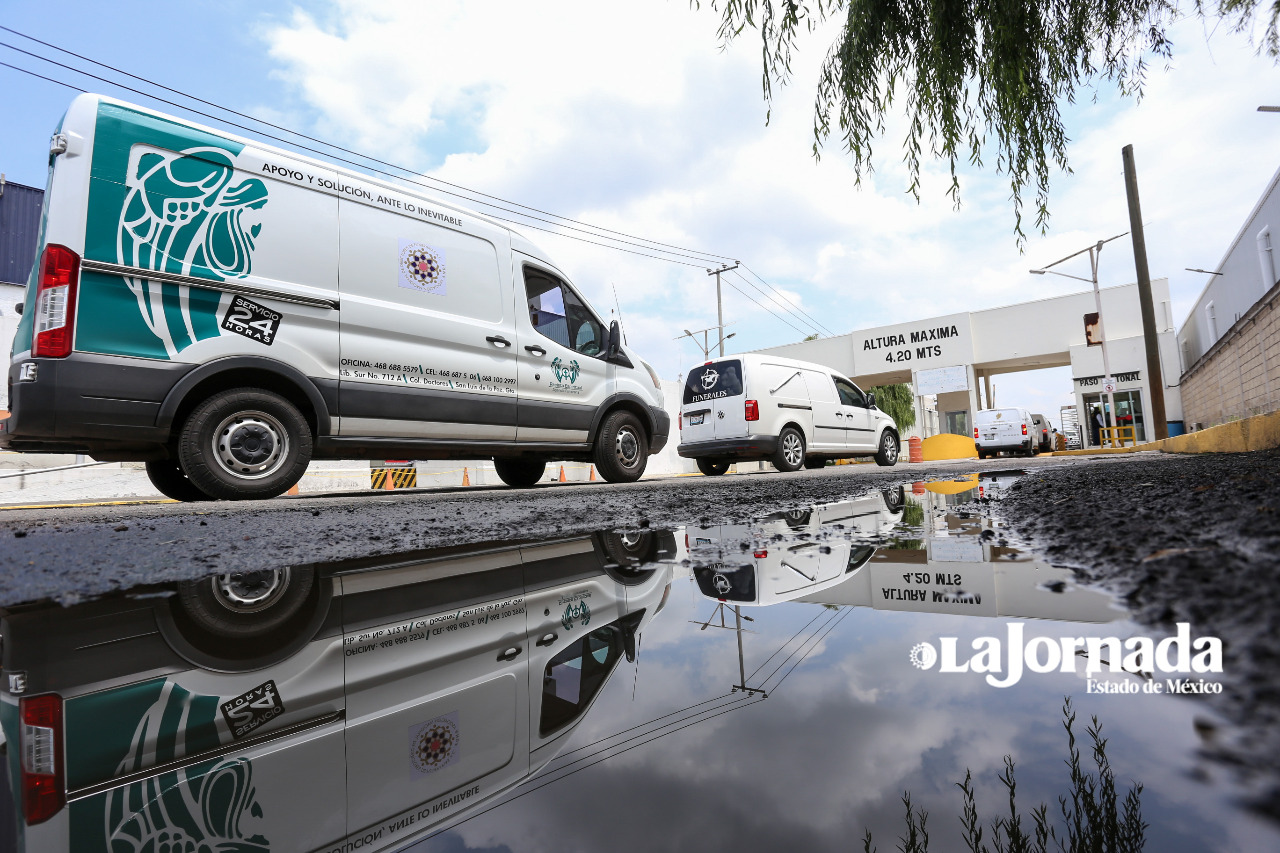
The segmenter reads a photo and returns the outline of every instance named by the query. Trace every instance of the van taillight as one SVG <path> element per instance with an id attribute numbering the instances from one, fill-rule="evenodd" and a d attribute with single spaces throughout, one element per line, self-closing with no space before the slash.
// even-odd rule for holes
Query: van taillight
<path id="1" fill-rule="evenodd" d="M 62 245 L 51 244 L 46 246 L 39 261 L 40 269 L 35 306 L 33 356 L 60 358 L 70 354 L 73 340 L 75 308 L 79 277 L 80 257 Z"/>
<path id="2" fill-rule="evenodd" d="M 1028 436 L 1028 431 L 1027 427 L 1025 423 L 1023 423 L 1022 426 L 1022 435 L 1026 436 L 1027 434 Z"/>
<path id="3" fill-rule="evenodd" d="M 25 819 L 29 825 L 47 821 L 66 805 L 63 766 L 63 701 L 55 693 L 20 699 L 21 728 L 20 732 L 22 796 Z"/>
<path id="4" fill-rule="evenodd" d="M 764 559 L 768 557 L 768 551 L 764 549 L 760 550 L 757 550 L 753 552 L 754 559 Z"/>
<path id="5" fill-rule="evenodd" d="M 745 421 L 758 421 L 760 418 L 758 403 L 756 400 L 747 400 L 745 403 Z"/>

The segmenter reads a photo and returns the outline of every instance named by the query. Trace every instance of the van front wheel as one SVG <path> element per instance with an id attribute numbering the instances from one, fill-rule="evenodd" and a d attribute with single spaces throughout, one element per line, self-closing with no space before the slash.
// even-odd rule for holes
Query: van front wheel
<path id="1" fill-rule="evenodd" d="M 892 433 L 887 430 L 882 433 L 879 450 L 875 456 L 876 463 L 881 466 L 894 466 L 898 460 L 899 454 L 899 443 L 897 437 Z"/>
<path id="2" fill-rule="evenodd" d="M 216 393 L 197 406 L 184 423 L 178 436 L 178 457 L 183 470 L 196 487 L 212 497 L 231 500 L 272 498 L 283 493 L 300 480 L 311 458 L 313 442 L 309 426 L 297 408 L 282 396 L 266 390 L 241 388 Z"/>
<path id="3" fill-rule="evenodd" d="M 527 488 L 536 484 L 542 477 L 545 472 L 546 466 L 546 460 L 523 458 L 499 458 L 493 460 L 495 470 L 501 480 L 510 487 L 517 488 Z"/>
<path id="4" fill-rule="evenodd" d="M 144 467 L 152 484 L 165 496 L 181 502 L 192 502 L 213 500 L 210 496 L 199 489 L 188 477 L 176 461 L 169 459 L 147 461 Z"/>
<path id="5" fill-rule="evenodd" d="M 593 455 L 596 467 L 607 482 L 632 482 L 638 480 L 645 470 L 648 456 L 648 442 L 644 431 L 636 417 L 626 410 L 617 410 L 607 416 L 598 433 Z"/>
<path id="6" fill-rule="evenodd" d="M 772 461 L 775 468 L 782 472 L 793 472 L 798 470 L 803 466 L 805 455 L 805 442 L 801 433 L 793 427 L 788 426 L 783 428 L 778 438 L 777 448 Z"/>

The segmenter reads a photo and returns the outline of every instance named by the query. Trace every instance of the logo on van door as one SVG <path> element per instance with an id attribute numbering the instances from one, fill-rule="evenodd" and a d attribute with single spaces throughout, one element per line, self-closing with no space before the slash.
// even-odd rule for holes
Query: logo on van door
<path id="1" fill-rule="evenodd" d="M 400 240 L 400 262 L 398 286 L 440 296 L 447 295 L 447 283 L 444 250 L 419 242 Z"/>
<path id="2" fill-rule="evenodd" d="M 411 779 L 416 779 L 456 763 L 459 757 L 459 735 L 458 712 L 454 711 L 409 728 Z"/>
<path id="3" fill-rule="evenodd" d="M 221 705 L 221 711 L 234 739 L 243 737 L 286 711 L 273 680 L 269 681 Z"/>
<path id="4" fill-rule="evenodd" d="M 203 146 L 176 153 L 147 147 L 133 153 L 124 182 L 128 188 L 117 226 L 117 262 L 127 266 L 222 281 L 242 279 L 250 274 L 255 243 L 262 229 L 261 210 L 269 203 L 266 182 L 254 177 L 238 181 L 232 155 L 228 151 Z M 229 295 L 137 277 L 124 278 L 147 330 L 156 338 L 155 345 L 131 354 L 171 359 L 188 346 L 221 335 L 217 314 Z M 89 321 L 78 336 L 88 348 L 100 348 L 95 337 L 116 338 L 109 312 Z"/>
<path id="5" fill-rule="evenodd" d="M 709 390 L 717 384 L 719 377 L 718 372 L 713 369 L 709 368 L 702 374 L 701 380 L 702 386 L 704 390 Z"/>
<path id="6" fill-rule="evenodd" d="M 580 366 L 577 360 L 572 360 L 566 364 L 557 356 L 552 362 L 552 368 L 557 382 L 571 384 L 576 383 L 578 377 L 580 373 Z"/>

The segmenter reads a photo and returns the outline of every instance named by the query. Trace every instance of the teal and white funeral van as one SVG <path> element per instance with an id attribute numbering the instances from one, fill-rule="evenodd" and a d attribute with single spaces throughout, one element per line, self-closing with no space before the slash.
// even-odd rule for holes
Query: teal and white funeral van
<path id="1" fill-rule="evenodd" d="M 177 500 L 259 498 L 280 495 L 299 480 L 311 459 L 492 458 L 500 478 L 514 487 L 536 483 L 550 460 L 592 461 L 609 482 L 639 479 L 649 455 L 665 446 L 670 426 L 656 372 L 624 344 L 618 323 L 605 324 L 560 269 L 526 238 L 497 221 L 423 195 L 413 186 L 381 180 L 93 94 L 74 99 L 52 139 L 37 261 L 29 280 L 8 374 L 11 416 L 0 423 L 0 446 L 14 451 L 86 453 L 100 460 L 143 460 L 156 487 Z"/>
<path id="2" fill-rule="evenodd" d="M 675 544 L 670 533 L 644 531 L 628 538 L 606 533 L 539 542 L 485 544 L 333 564 L 214 576 L 63 607 L 37 603 L 0 609 L 0 755 L 0 793 L 0 850 L 24 853 L 276 853 L 398 850 L 494 802 L 547 765 L 560 753 L 623 659 L 635 657 L 638 634 L 661 610 L 669 597 L 672 569 Z"/>

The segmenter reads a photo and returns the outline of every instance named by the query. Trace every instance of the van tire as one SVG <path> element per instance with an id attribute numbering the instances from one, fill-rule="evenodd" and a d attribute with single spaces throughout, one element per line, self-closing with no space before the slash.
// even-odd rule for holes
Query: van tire
<path id="1" fill-rule="evenodd" d="M 897 463 L 900 451 L 900 446 L 897 436 L 892 432 L 886 429 L 882 434 L 879 445 L 879 449 L 874 458 L 878 466 L 892 467 Z"/>
<path id="2" fill-rule="evenodd" d="M 696 463 L 698 468 L 701 473 L 707 476 L 719 476 L 725 474 L 728 470 L 731 464 L 727 461 L 705 458 L 697 458 Z"/>
<path id="3" fill-rule="evenodd" d="M 516 458 L 499 458 L 493 460 L 495 471 L 503 482 L 511 488 L 525 488 L 532 487 L 543 477 L 547 464 L 546 460 L 520 457 Z"/>
<path id="4" fill-rule="evenodd" d="M 190 480 L 177 462 L 171 459 L 146 461 L 145 468 L 150 482 L 165 496 L 181 502 L 211 501 L 212 497 L 201 490 Z"/>
<path id="5" fill-rule="evenodd" d="M 306 603 L 315 582 L 314 570 L 306 568 L 284 568 L 234 574 L 222 574 L 194 581 L 185 581 L 179 584 L 177 604 L 185 617 L 200 631 L 212 638 L 227 640 L 248 640 L 264 638 L 282 628 L 296 616 Z"/>
<path id="6" fill-rule="evenodd" d="M 640 478 L 646 467 L 649 451 L 648 441 L 644 430 L 636 416 L 625 410 L 616 410 L 607 415 L 597 435 L 593 454 L 595 465 L 607 482 L 634 482 Z"/>
<path id="7" fill-rule="evenodd" d="M 806 445 L 803 435 L 794 427 L 788 426 L 783 428 L 778 437 L 778 445 L 771 462 L 779 472 L 793 472 L 799 470 L 804 463 Z"/>
<path id="8" fill-rule="evenodd" d="M 313 441 L 309 425 L 296 407 L 282 396 L 262 389 L 240 388 L 215 393 L 197 406 L 182 425 L 178 437 L 178 458 L 184 472 L 198 488 L 212 497 L 231 500 L 270 498 L 282 494 L 300 480 L 311 458 Z M 248 469 L 247 476 L 232 469 L 234 463 Z M 234 441 L 214 441 L 219 434 Z"/>

